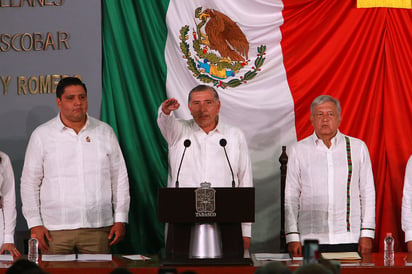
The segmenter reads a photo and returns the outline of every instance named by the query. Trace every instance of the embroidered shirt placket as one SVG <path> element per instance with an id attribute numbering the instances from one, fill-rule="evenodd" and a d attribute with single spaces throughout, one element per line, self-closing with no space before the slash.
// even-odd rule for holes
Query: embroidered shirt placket
<path id="1" fill-rule="evenodd" d="M 333 241 L 334 214 L 334 177 L 335 177 L 334 173 L 333 153 L 332 151 L 334 148 L 333 144 L 329 149 L 325 147 L 326 151 L 327 158 L 328 172 L 328 187 L 328 223 L 329 241 Z"/>

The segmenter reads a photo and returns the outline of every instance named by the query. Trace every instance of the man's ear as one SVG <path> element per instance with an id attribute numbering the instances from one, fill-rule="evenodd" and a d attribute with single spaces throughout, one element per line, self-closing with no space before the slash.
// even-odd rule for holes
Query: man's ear
<path id="1" fill-rule="evenodd" d="M 192 113 L 192 109 L 191 108 L 190 103 L 188 103 L 188 108 L 190 112 L 191 113 Z"/>

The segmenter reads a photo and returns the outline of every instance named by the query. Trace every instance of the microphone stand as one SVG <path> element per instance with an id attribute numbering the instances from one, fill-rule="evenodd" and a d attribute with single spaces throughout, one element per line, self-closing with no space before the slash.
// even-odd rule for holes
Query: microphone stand
<path id="1" fill-rule="evenodd" d="M 231 172 L 232 178 L 232 185 L 233 189 L 235 187 L 235 183 L 233 170 L 227 154 L 226 148 L 225 148 L 227 143 L 226 139 L 222 138 L 219 142 L 222 147 L 223 147 L 227 161 Z"/>
<path id="2" fill-rule="evenodd" d="M 177 174 L 175 187 L 178 188 L 179 188 L 179 182 L 178 180 L 182 164 L 186 150 L 191 144 L 191 141 L 188 139 L 184 140 L 184 144 L 183 142 L 185 148 L 184 149 L 181 160 L 179 165 L 178 172 Z"/>

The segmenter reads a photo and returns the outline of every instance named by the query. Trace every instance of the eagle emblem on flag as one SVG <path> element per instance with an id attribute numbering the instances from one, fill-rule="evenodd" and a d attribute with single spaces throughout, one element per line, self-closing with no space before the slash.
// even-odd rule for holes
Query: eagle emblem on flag
<path id="1" fill-rule="evenodd" d="M 190 36 L 190 25 L 185 25 L 180 30 L 180 48 L 183 54 L 183 58 L 187 59 L 187 67 L 192 72 L 194 77 L 205 83 L 213 83 L 214 86 L 223 88 L 230 87 L 236 87 L 251 80 L 257 75 L 264 63 L 265 59 L 266 45 L 260 45 L 257 49 L 257 55 L 253 62 L 249 58 L 249 43 L 246 36 L 238 25 L 230 18 L 217 10 L 209 9 L 204 10 L 200 7 L 195 10 L 195 24 L 192 28 Z M 189 40 L 192 40 L 192 48 L 190 47 Z"/>

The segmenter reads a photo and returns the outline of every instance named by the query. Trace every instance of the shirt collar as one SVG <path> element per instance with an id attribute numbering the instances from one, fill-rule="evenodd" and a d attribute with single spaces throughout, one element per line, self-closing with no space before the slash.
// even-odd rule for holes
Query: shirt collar
<path id="1" fill-rule="evenodd" d="M 216 132 L 223 132 L 224 125 L 218 121 L 218 122 L 215 128 L 208 133 L 210 134 Z M 206 134 L 199 126 L 193 119 L 194 128 L 197 130 L 202 132 Z"/>
<path id="2" fill-rule="evenodd" d="M 63 122 L 61 121 L 60 112 L 59 112 L 56 118 L 57 122 L 57 124 L 58 128 L 62 131 L 65 130 L 70 129 L 69 127 L 65 126 Z M 87 112 L 86 115 L 86 122 L 82 129 L 80 130 L 82 131 L 86 129 L 89 125 L 90 121 Z"/>
<path id="3" fill-rule="evenodd" d="M 330 147 L 334 147 L 338 145 L 344 139 L 344 135 L 338 130 L 337 129 L 337 134 L 332 138 L 331 142 L 332 146 Z M 317 136 L 315 132 L 313 132 L 312 137 L 312 139 L 315 145 L 322 145 L 324 144 L 322 140 L 319 138 Z"/>
<path id="4" fill-rule="evenodd" d="M 217 125 L 214 130 L 210 131 L 212 132 L 216 132 L 214 131 L 222 133 L 223 131 L 224 125 L 218 121 Z"/>

